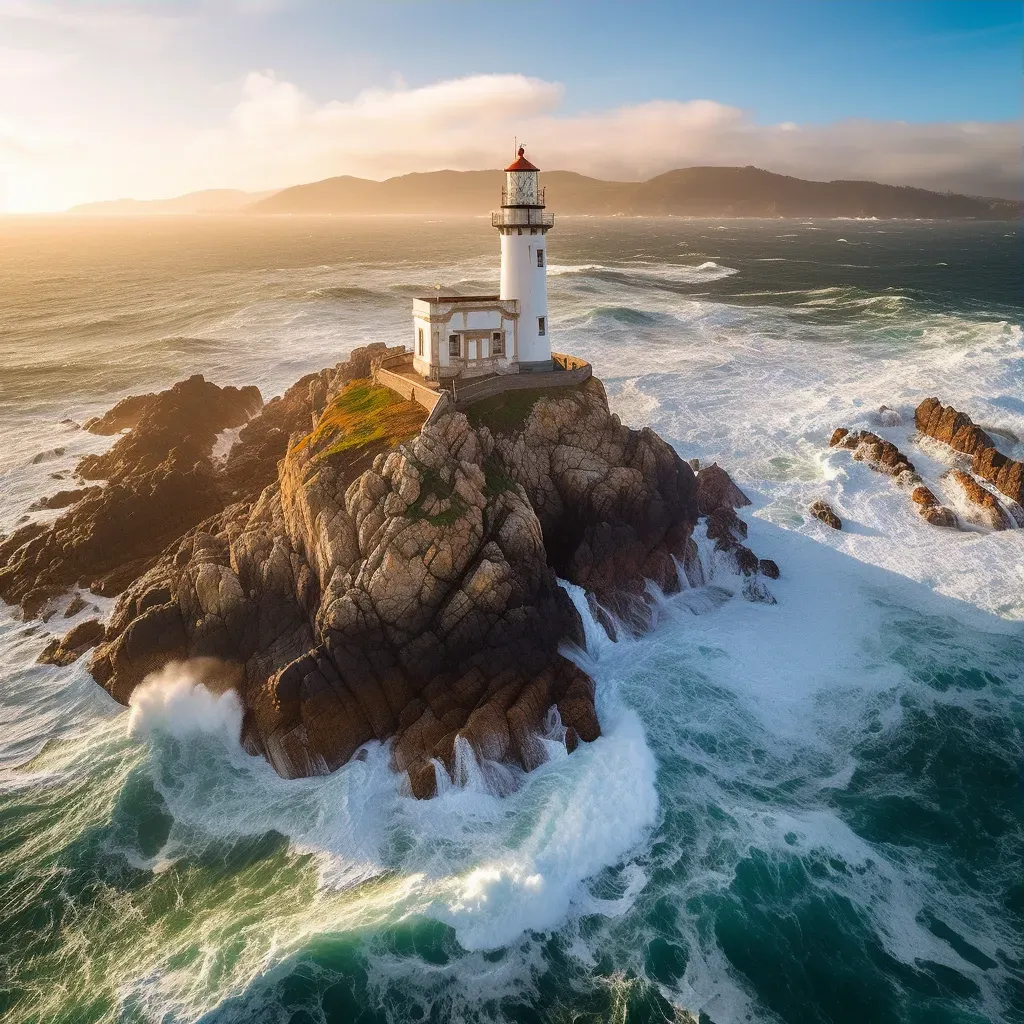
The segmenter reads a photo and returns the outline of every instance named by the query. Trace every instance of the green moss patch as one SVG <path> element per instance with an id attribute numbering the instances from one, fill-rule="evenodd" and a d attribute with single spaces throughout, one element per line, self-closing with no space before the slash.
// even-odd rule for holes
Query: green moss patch
<path id="1" fill-rule="evenodd" d="M 402 399 L 390 389 L 373 384 L 368 378 L 351 381 L 325 410 L 313 431 L 295 445 L 295 452 L 309 447 L 317 461 L 348 453 L 353 454 L 370 446 L 376 449 L 392 448 L 418 434 L 426 418 L 426 411 L 416 403 Z"/>
<path id="2" fill-rule="evenodd" d="M 468 509 L 466 502 L 450 485 L 446 483 L 436 471 L 419 466 L 420 474 L 420 493 L 417 499 L 406 511 L 405 516 L 414 521 L 426 521 L 437 528 L 453 525 Z M 447 500 L 451 503 L 448 508 L 434 515 L 427 515 L 424 508 L 430 495 L 441 501 Z"/>
<path id="3" fill-rule="evenodd" d="M 514 491 L 517 485 L 515 481 L 508 475 L 500 462 L 492 457 L 487 459 L 484 465 L 485 479 L 485 485 L 484 492 L 486 497 L 490 499 L 508 491 Z"/>
<path id="4" fill-rule="evenodd" d="M 492 432 L 502 434 L 513 433 L 522 430 L 537 401 L 545 397 L 555 399 L 574 396 L 578 393 L 579 385 L 554 389 L 550 388 L 536 388 L 507 391 L 469 406 L 465 413 L 473 427 L 487 426 Z"/>

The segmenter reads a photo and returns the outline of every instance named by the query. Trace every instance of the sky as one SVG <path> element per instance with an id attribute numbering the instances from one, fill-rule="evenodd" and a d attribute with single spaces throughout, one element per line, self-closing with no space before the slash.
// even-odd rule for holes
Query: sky
<path id="1" fill-rule="evenodd" d="M 1022 124 L 1021 54 L 1024 41 L 1024 4 L 1010 0 L 674 0 L 453 0 L 0 0 L 0 212 L 57 211 L 81 202 L 119 198 L 163 198 L 203 188 L 273 189 L 341 174 L 380 178 L 415 171 L 503 166 L 517 136 L 538 165 L 623 180 L 643 179 L 679 166 L 751 164 L 812 179 L 859 178 L 985 195 L 1020 197 Z"/>

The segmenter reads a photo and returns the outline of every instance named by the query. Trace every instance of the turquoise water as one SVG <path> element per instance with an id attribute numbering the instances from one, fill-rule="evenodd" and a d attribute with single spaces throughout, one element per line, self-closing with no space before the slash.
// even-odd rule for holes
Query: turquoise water
<path id="1" fill-rule="evenodd" d="M 570 652 L 596 679 L 604 737 L 570 757 L 559 753 L 502 800 L 475 777 L 423 804 L 404 797 L 379 747 L 330 777 L 286 782 L 237 746 L 237 707 L 196 691 L 182 673 L 157 679 L 130 713 L 111 702 L 79 664 L 63 670 L 34 664 L 60 616 L 41 626 L 0 614 L 0 1013 L 5 1021 L 608 1021 L 1024 1021 L 1024 532 L 940 531 L 923 524 L 891 481 L 825 446 L 834 426 L 870 426 L 901 445 L 939 494 L 950 454 L 912 441 L 912 408 L 929 393 L 967 409 L 1020 458 L 1024 424 L 1019 230 L 1005 225 L 605 221 L 566 218 L 551 235 L 551 315 L 558 348 L 591 358 L 625 422 L 652 425 L 687 457 L 721 460 L 750 493 L 750 546 L 782 567 L 773 605 L 743 600 L 740 582 L 703 546 L 708 585 L 658 602 L 657 623 L 643 639 L 613 644 L 589 621 L 587 650 Z M 110 443 L 60 424 L 197 370 L 222 383 L 259 383 L 267 396 L 367 340 L 405 340 L 409 297 L 420 288 L 496 279 L 497 248 L 484 222 L 237 219 L 118 222 L 10 221 L 0 246 L 0 425 L 9 441 L 0 455 L 0 529 L 9 528 L 81 453 Z M 802 513 L 817 496 L 834 503 L 847 528 L 837 535 Z M 904 425 L 878 426 L 881 403 L 900 411 Z"/>

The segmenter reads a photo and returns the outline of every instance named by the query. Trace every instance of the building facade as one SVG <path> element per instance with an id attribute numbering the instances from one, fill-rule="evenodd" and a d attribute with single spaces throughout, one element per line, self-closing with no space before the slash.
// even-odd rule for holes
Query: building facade
<path id="1" fill-rule="evenodd" d="M 526 159 L 523 146 L 519 148 L 516 160 L 506 168 L 501 209 L 492 213 L 491 223 L 499 232 L 501 248 L 501 268 L 499 294 L 486 296 L 437 295 L 413 300 L 413 368 L 430 381 L 497 373 L 513 373 L 552 370 L 552 362 L 547 301 L 546 271 L 548 262 L 546 234 L 553 226 L 553 215 L 546 211 L 545 194 L 539 183 L 539 169 Z"/>

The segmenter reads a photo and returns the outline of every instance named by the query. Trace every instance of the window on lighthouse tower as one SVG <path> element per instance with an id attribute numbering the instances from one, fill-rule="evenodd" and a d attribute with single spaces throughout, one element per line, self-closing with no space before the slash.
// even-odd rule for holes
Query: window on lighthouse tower
<path id="1" fill-rule="evenodd" d="M 542 269 L 545 265 L 545 257 L 543 249 L 537 249 L 537 267 Z"/>
<path id="2" fill-rule="evenodd" d="M 543 337 L 546 333 L 546 318 L 542 316 L 543 317 L 538 317 L 538 335 Z"/>

